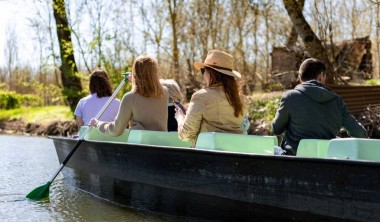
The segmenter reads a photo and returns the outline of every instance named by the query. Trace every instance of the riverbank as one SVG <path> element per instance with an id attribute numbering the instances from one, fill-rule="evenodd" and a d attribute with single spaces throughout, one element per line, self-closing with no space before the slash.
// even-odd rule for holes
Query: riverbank
<path id="1" fill-rule="evenodd" d="M 48 122 L 41 124 L 32 123 L 28 122 L 28 123 L 23 120 L 17 119 L 12 120 L 0 120 L 0 134 L 8 134 L 25 135 L 46 136 L 50 135 L 55 136 L 72 136 L 77 134 L 78 130 L 75 121 L 59 120 L 52 120 Z"/>
<path id="2" fill-rule="evenodd" d="M 23 107 L 18 109 L 6 110 L 0 110 L 0 133 L 3 134 L 31 135 L 42 136 L 52 135 L 57 136 L 71 136 L 76 134 L 78 130 L 72 113 L 69 107 L 63 106 L 49 106 L 45 107 Z"/>
<path id="3" fill-rule="evenodd" d="M 11 110 L 0 110 L 0 134 L 34 135 L 39 136 L 46 136 L 50 135 L 59 136 L 71 136 L 76 135 L 78 131 L 73 115 L 68 107 L 62 106 L 53 106 L 49 107 L 26 108 Z M 251 125 L 248 131 L 248 134 L 253 135 L 270 135 L 271 133 L 270 125 L 277 107 L 276 101 L 257 105 L 251 103 L 250 108 L 250 112 L 256 115 L 250 115 L 251 119 Z M 357 119 L 367 130 L 369 137 L 379 139 L 380 137 L 380 106 L 375 107 L 369 107 L 364 111 L 354 115 Z M 347 137 L 346 132 L 342 131 L 338 136 L 343 137 Z M 258 101 L 262 101 L 266 99 L 261 99 Z"/>

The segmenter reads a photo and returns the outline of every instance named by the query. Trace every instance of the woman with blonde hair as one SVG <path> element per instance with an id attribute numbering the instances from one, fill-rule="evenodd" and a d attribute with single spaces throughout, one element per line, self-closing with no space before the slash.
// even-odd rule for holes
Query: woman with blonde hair
<path id="1" fill-rule="evenodd" d="M 132 75 L 128 78 L 132 85 L 131 91 L 125 94 L 122 98 L 120 108 L 114 122 L 102 122 L 92 118 L 90 125 L 98 128 L 102 133 L 114 136 L 120 136 L 128 125 L 130 129 L 135 129 L 161 131 L 167 131 L 167 124 L 168 112 L 167 108 L 168 98 L 168 90 L 160 84 L 157 63 L 154 59 L 148 56 L 140 56 L 135 59 L 132 69 Z"/>
<path id="2" fill-rule="evenodd" d="M 177 82 L 173 79 L 160 79 L 161 84 L 167 88 L 168 90 L 169 95 L 168 112 L 168 131 L 177 131 L 178 127 L 177 120 L 176 122 L 175 115 L 175 110 L 174 103 L 177 102 L 181 103 L 183 95 L 180 90 L 180 88 Z"/>
<path id="3" fill-rule="evenodd" d="M 185 115 L 178 107 L 176 113 L 176 118 L 178 122 L 178 132 L 180 140 L 188 141 L 192 141 L 194 146 L 199 132 L 223 132 L 243 134 L 242 124 L 244 117 L 247 113 L 247 108 L 245 102 L 245 98 L 236 79 L 241 78 L 241 74 L 233 69 L 233 57 L 229 54 L 225 52 L 216 50 L 209 51 L 204 63 L 198 62 L 194 63 L 195 68 L 201 72 L 206 83 L 206 87 L 198 91 L 193 94 L 188 108 Z"/>

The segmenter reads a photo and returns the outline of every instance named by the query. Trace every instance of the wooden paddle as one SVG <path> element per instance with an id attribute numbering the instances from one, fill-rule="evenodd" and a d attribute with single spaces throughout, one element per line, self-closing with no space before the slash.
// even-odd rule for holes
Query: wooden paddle
<path id="1" fill-rule="evenodd" d="M 64 167 L 69 160 L 83 141 L 85 136 L 92 128 L 93 127 L 88 127 L 82 135 L 81 134 L 78 141 L 75 145 L 71 151 L 64 160 L 61 164 L 59 168 L 49 181 L 46 184 L 36 188 L 29 193 L 26 197 L 27 198 L 33 200 L 40 200 L 49 197 L 49 188 L 53 181 Z M 111 96 L 107 101 L 95 118 L 99 119 L 103 113 L 108 107 L 109 105 L 123 86 L 127 80 L 128 75 L 129 77 L 129 72 L 122 74 L 124 78 Z"/>

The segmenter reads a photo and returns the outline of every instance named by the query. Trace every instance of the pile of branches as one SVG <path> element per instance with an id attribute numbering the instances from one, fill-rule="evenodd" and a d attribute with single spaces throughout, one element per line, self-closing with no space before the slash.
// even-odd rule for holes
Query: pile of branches
<path id="1" fill-rule="evenodd" d="M 359 114 L 355 115 L 356 119 L 365 127 L 368 133 L 369 138 L 375 138 L 380 139 L 380 106 L 368 106 L 365 111 L 364 111 Z"/>

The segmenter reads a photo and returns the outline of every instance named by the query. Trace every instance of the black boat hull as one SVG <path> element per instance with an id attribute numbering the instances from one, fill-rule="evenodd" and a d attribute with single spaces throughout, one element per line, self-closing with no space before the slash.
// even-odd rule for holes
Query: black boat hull
<path id="1" fill-rule="evenodd" d="M 84 141 L 68 163 L 63 172 L 65 176 L 73 178 L 76 186 L 99 196 L 135 209 L 190 218 L 223 221 L 255 221 L 276 220 L 307 221 L 332 221 L 343 220 L 366 221 L 380 221 L 380 163 L 360 161 L 304 158 L 281 156 L 270 156 L 234 153 L 178 148 L 160 147 L 118 143 Z M 67 138 L 53 137 L 58 156 L 61 162 L 68 154 L 77 141 Z"/>

